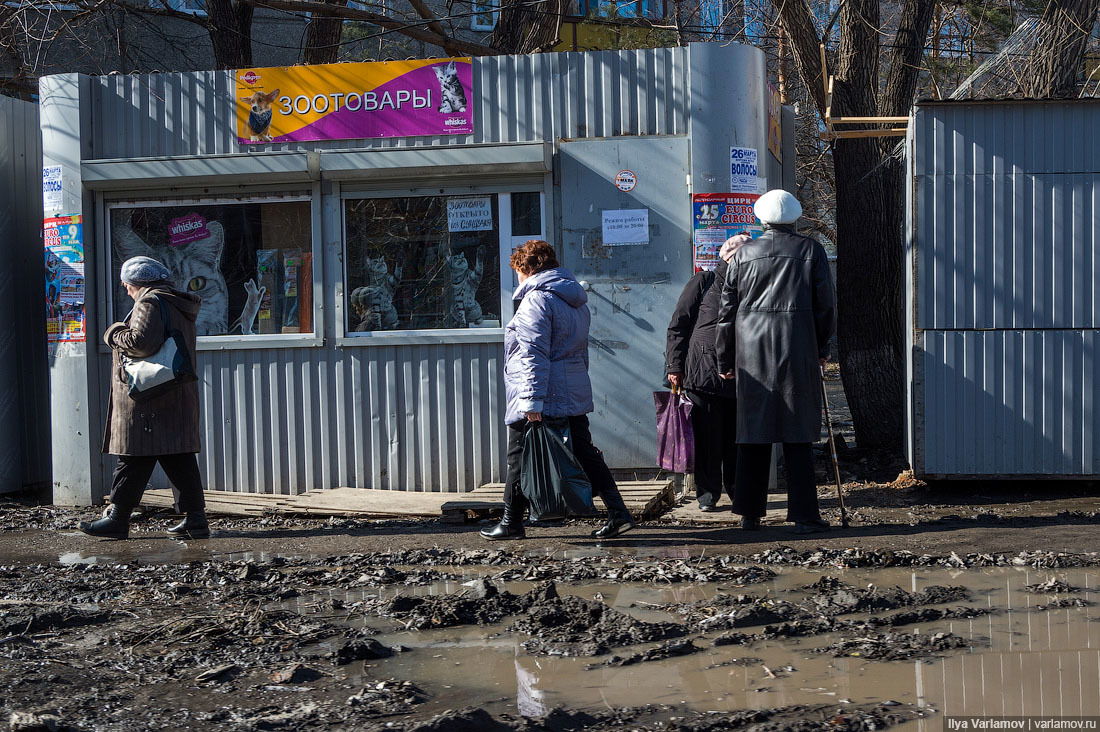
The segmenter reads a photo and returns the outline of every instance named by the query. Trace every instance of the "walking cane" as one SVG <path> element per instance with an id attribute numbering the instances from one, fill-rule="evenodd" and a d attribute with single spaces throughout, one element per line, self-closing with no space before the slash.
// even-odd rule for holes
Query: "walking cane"
<path id="1" fill-rule="evenodd" d="M 830 452 L 841 512 L 841 519 L 842 527 L 848 528 L 849 524 L 844 499 L 834 436 L 831 421 L 827 392 L 825 385 L 825 371 L 822 365 L 821 370 L 822 381 L 821 386 L 823 399 L 824 413 L 828 431 Z"/>

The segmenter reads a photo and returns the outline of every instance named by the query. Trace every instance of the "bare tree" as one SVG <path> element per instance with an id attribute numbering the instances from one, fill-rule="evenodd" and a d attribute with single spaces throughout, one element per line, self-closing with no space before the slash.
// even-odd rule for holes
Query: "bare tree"
<path id="1" fill-rule="evenodd" d="M 334 63 L 339 60 L 340 43 L 344 21 L 340 18 L 327 16 L 313 15 L 310 20 L 307 30 L 303 52 L 303 62 L 307 64 L 321 64 Z M 328 4 L 347 7 L 347 0 L 322 0 Z M 417 3 L 421 0 L 412 0 Z"/>
<path id="2" fill-rule="evenodd" d="M 252 41 L 252 23 L 254 12 L 254 5 L 238 0 L 206 0 L 207 24 L 215 57 L 216 69 L 235 69 L 253 66 Z"/>
<path id="3" fill-rule="evenodd" d="M 865 138 L 836 140 L 832 152 L 836 195 L 837 269 L 840 328 L 838 336 L 842 377 L 852 410 L 857 440 L 861 446 L 897 449 L 902 444 L 903 408 L 902 254 L 903 248 L 903 186 L 900 161 L 894 154 L 895 141 Z M 925 42 L 931 22 L 934 0 L 905 0 L 887 59 L 880 58 L 880 0 L 843 0 L 837 21 L 839 36 L 834 65 L 835 84 L 831 112 L 837 116 L 893 116 L 906 114 L 913 101 Z M 821 39 L 805 0 L 779 0 L 776 6 L 798 68 L 820 114 L 826 115 L 825 70 L 822 66 Z"/>

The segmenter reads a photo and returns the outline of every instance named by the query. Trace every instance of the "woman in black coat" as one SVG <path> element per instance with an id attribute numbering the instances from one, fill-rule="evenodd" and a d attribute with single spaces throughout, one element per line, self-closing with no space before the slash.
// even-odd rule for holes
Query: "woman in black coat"
<path id="1" fill-rule="evenodd" d="M 735 242 L 749 236 L 739 234 L 723 245 L 716 270 L 696 273 L 687 283 L 679 299 L 668 328 L 666 343 L 666 369 L 669 382 L 682 388 L 692 404 L 691 419 L 695 444 L 695 474 L 696 495 L 701 511 L 715 511 L 721 494 L 725 492 L 732 501 L 736 466 L 736 382 L 723 380 L 719 375 L 715 339 L 722 287 L 726 274 L 727 262 Z"/>

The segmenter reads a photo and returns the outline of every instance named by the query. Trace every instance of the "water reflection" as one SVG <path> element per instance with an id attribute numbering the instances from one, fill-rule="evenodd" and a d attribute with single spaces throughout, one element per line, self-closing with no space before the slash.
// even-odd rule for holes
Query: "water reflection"
<path id="1" fill-rule="evenodd" d="M 555 706 L 590 709 L 651 704 L 671 704 L 700 711 L 723 711 L 813 703 L 909 702 L 946 714 L 1042 715 L 1100 715 L 1100 623 L 1093 622 L 1096 579 L 1094 571 L 1046 572 L 1022 569 L 959 572 L 925 569 L 827 572 L 852 585 L 900 586 L 913 592 L 935 585 L 966 585 L 972 594 L 969 606 L 994 608 L 995 615 L 906 626 L 902 632 L 928 634 L 949 631 L 970 641 L 972 648 L 921 661 L 879 662 L 856 657 L 838 658 L 812 652 L 838 639 L 832 634 L 796 640 L 762 641 L 749 646 L 710 646 L 714 633 L 694 640 L 706 650 L 693 655 L 622 667 L 585 669 L 595 659 L 533 656 L 521 647 L 525 636 L 510 634 L 508 624 L 410 632 L 381 629 L 380 642 L 407 646 L 414 651 L 372 663 L 369 673 L 412 679 L 446 691 L 431 702 L 441 711 L 463 700 L 482 699 L 490 712 L 535 715 Z M 593 585 L 559 587 L 559 592 L 598 598 L 618 610 L 648 621 L 668 619 L 664 604 L 710 598 L 718 589 L 710 586 Z M 784 569 L 775 580 L 734 591 L 794 600 L 823 573 Z M 429 588 L 392 588 L 364 591 L 362 596 L 391 596 L 401 593 L 444 593 L 465 591 L 462 582 L 445 582 Z M 1052 578 L 1059 578 L 1083 591 L 1053 595 L 1024 593 L 1023 588 Z M 1085 606 L 1050 608 L 1054 599 L 1080 599 Z M 922 729 L 940 729 L 943 721 L 935 717 L 915 723 Z M 527 591 L 523 582 L 505 586 L 511 592 Z M 843 616 L 850 620 L 868 616 L 860 613 Z"/>

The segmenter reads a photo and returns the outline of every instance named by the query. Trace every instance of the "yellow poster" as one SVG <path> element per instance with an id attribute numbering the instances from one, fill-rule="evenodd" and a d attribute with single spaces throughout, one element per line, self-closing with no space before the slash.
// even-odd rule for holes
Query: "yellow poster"
<path id="1" fill-rule="evenodd" d="M 768 131 L 768 150 L 782 163 L 782 106 L 780 92 L 769 82 Z"/>

